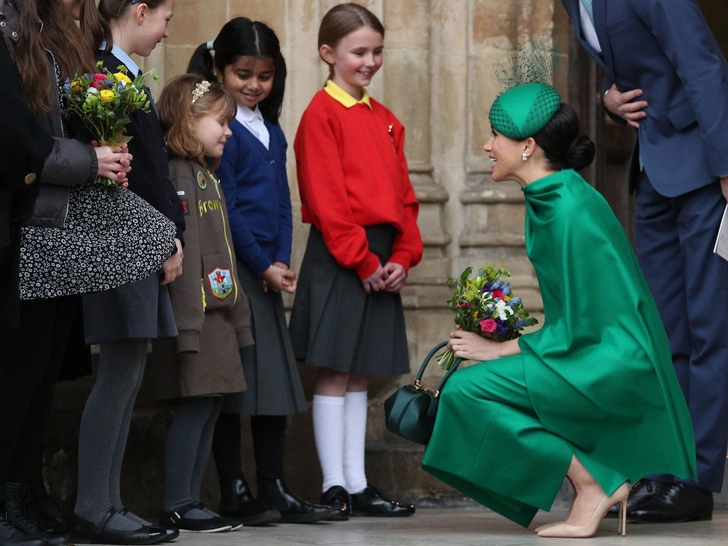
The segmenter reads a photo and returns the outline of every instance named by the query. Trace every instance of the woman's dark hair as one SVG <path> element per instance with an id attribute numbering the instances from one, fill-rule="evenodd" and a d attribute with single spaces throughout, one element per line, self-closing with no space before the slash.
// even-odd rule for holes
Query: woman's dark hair
<path id="1" fill-rule="evenodd" d="M 198 47 L 191 58 L 187 71 L 189 73 L 197 73 L 212 81 L 219 77 L 221 81 L 226 67 L 235 63 L 241 56 L 264 60 L 269 59 L 273 61 L 274 74 L 271 92 L 258 106 L 264 118 L 271 123 L 277 124 L 281 113 L 284 95 L 287 71 L 285 61 L 282 55 L 279 41 L 273 30 L 262 22 L 254 21 L 244 17 L 236 17 L 225 24 L 213 42 L 202 44 Z M 210 50 L 214 50 L 214 57 Z"/>
<path id="2" fill-rule="evenodd" d="M 21 76 L 23 93 L 31 106 L 37 113 L 49 113 L 59 110 L 48 82 L 48 59 L 46 49 L 51 51 L 60 70 L 62 78 L 72 77 L 75 71 L 86 72 L 94 72 L 95 41 L 102 31 L 104 24 L 93 0 L 80 0 L 81 11 L 80 28 L 76 23 L 64 3 L 59 0 L 26 0 L 16 4 L 19 14 L 19 36 L 17 45 L 14 49 L 15 61 Z M 41 32 L 38 21 L 39 17 L 43 24 Z"/>
<path id="3" fill-rule="evenodd" d="M 166 0 L 143 0 L 134 2 L 134 0 L 100 0 L 98 10 L 106 23 L 109 23 L 114 20 L 121 18 L 128 8 L 133 5 L 146 4 L 150 10 L 154 10 L 166 2 Z M 102 39 L 95 45 L 99 48 L 104 41 L 106 45 L 106 51 L 111 51 L 113 44 L 111 32 L 108 24 L 104 27 Z"/>
<path id="4" fill-rule="evenodd" d="M 547 160 L 555 170 L 572 169 L 578 172 L 593 162 L 595 154 L 595 144 L 585 135 L 580 135 L 580 129 L 578 117 L 575 110 L 567 104 L 562 103 L 559 109 L 546 126 L 533 137 L 536 143 L 543 151 Z"/>

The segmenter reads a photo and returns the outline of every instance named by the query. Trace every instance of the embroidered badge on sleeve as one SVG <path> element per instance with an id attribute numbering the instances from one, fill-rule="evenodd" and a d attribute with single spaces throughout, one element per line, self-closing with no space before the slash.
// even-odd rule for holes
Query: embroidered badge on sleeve
<path id="1" fill-rule="evenodd" d="M 233 290 L 233 283 L 231 270 L 226 268 L 216 268 L 206 275 L 207 277 L 213 297 L 223 300 L 231 294 Z"/>

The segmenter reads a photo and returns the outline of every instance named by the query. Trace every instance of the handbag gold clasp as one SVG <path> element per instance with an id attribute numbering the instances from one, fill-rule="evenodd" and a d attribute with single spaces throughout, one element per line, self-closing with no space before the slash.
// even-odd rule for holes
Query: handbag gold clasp
<path id="1" fill-rule="evenodd" d="M 428 392 L 432 393 L 433 397 L 438 398 L 441 391 L 437 390 L 431 391 L 428 389 L 422 386 L 421 382 L 419 380 L 415 380 L 414 385 L 415 390 L 424 392 Z"/>

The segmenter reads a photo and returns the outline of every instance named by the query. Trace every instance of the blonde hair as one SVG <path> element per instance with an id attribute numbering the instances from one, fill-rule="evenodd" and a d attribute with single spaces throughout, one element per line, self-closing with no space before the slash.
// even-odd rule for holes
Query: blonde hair
<path id="1" fill-rule="evenodd" d="M 228 123 L 236 118 L 237 104 L 231 94 L 218 82 L 210 82 L 209 88 L 193 102 L 193 93 L 198 85 L 206 81 L 204 77 L 197 74 L 185 74 L 174 78 L 165 86 L 157 105 L 162 126 L 166 139 L 166 143 L 170 156 L 194 160 L 207 167 L 215 169 L 219 166 L 219 158 L 210 158 L 211 164 L 205 156 L 203 145 L 190 126 L 190 121 L 221 112 L 226 115 Z"/>

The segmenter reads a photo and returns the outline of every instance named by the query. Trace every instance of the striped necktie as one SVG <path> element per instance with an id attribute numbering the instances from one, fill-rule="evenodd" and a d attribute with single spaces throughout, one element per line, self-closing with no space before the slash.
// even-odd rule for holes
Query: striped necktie
<path id="1" fill-rule="evenodd" d="M 583 4 L 592 23 L 592 26 L 594 23 L 594 18 L 593 11 L 592 0 L 581 0 L 582 5 Z"/>

